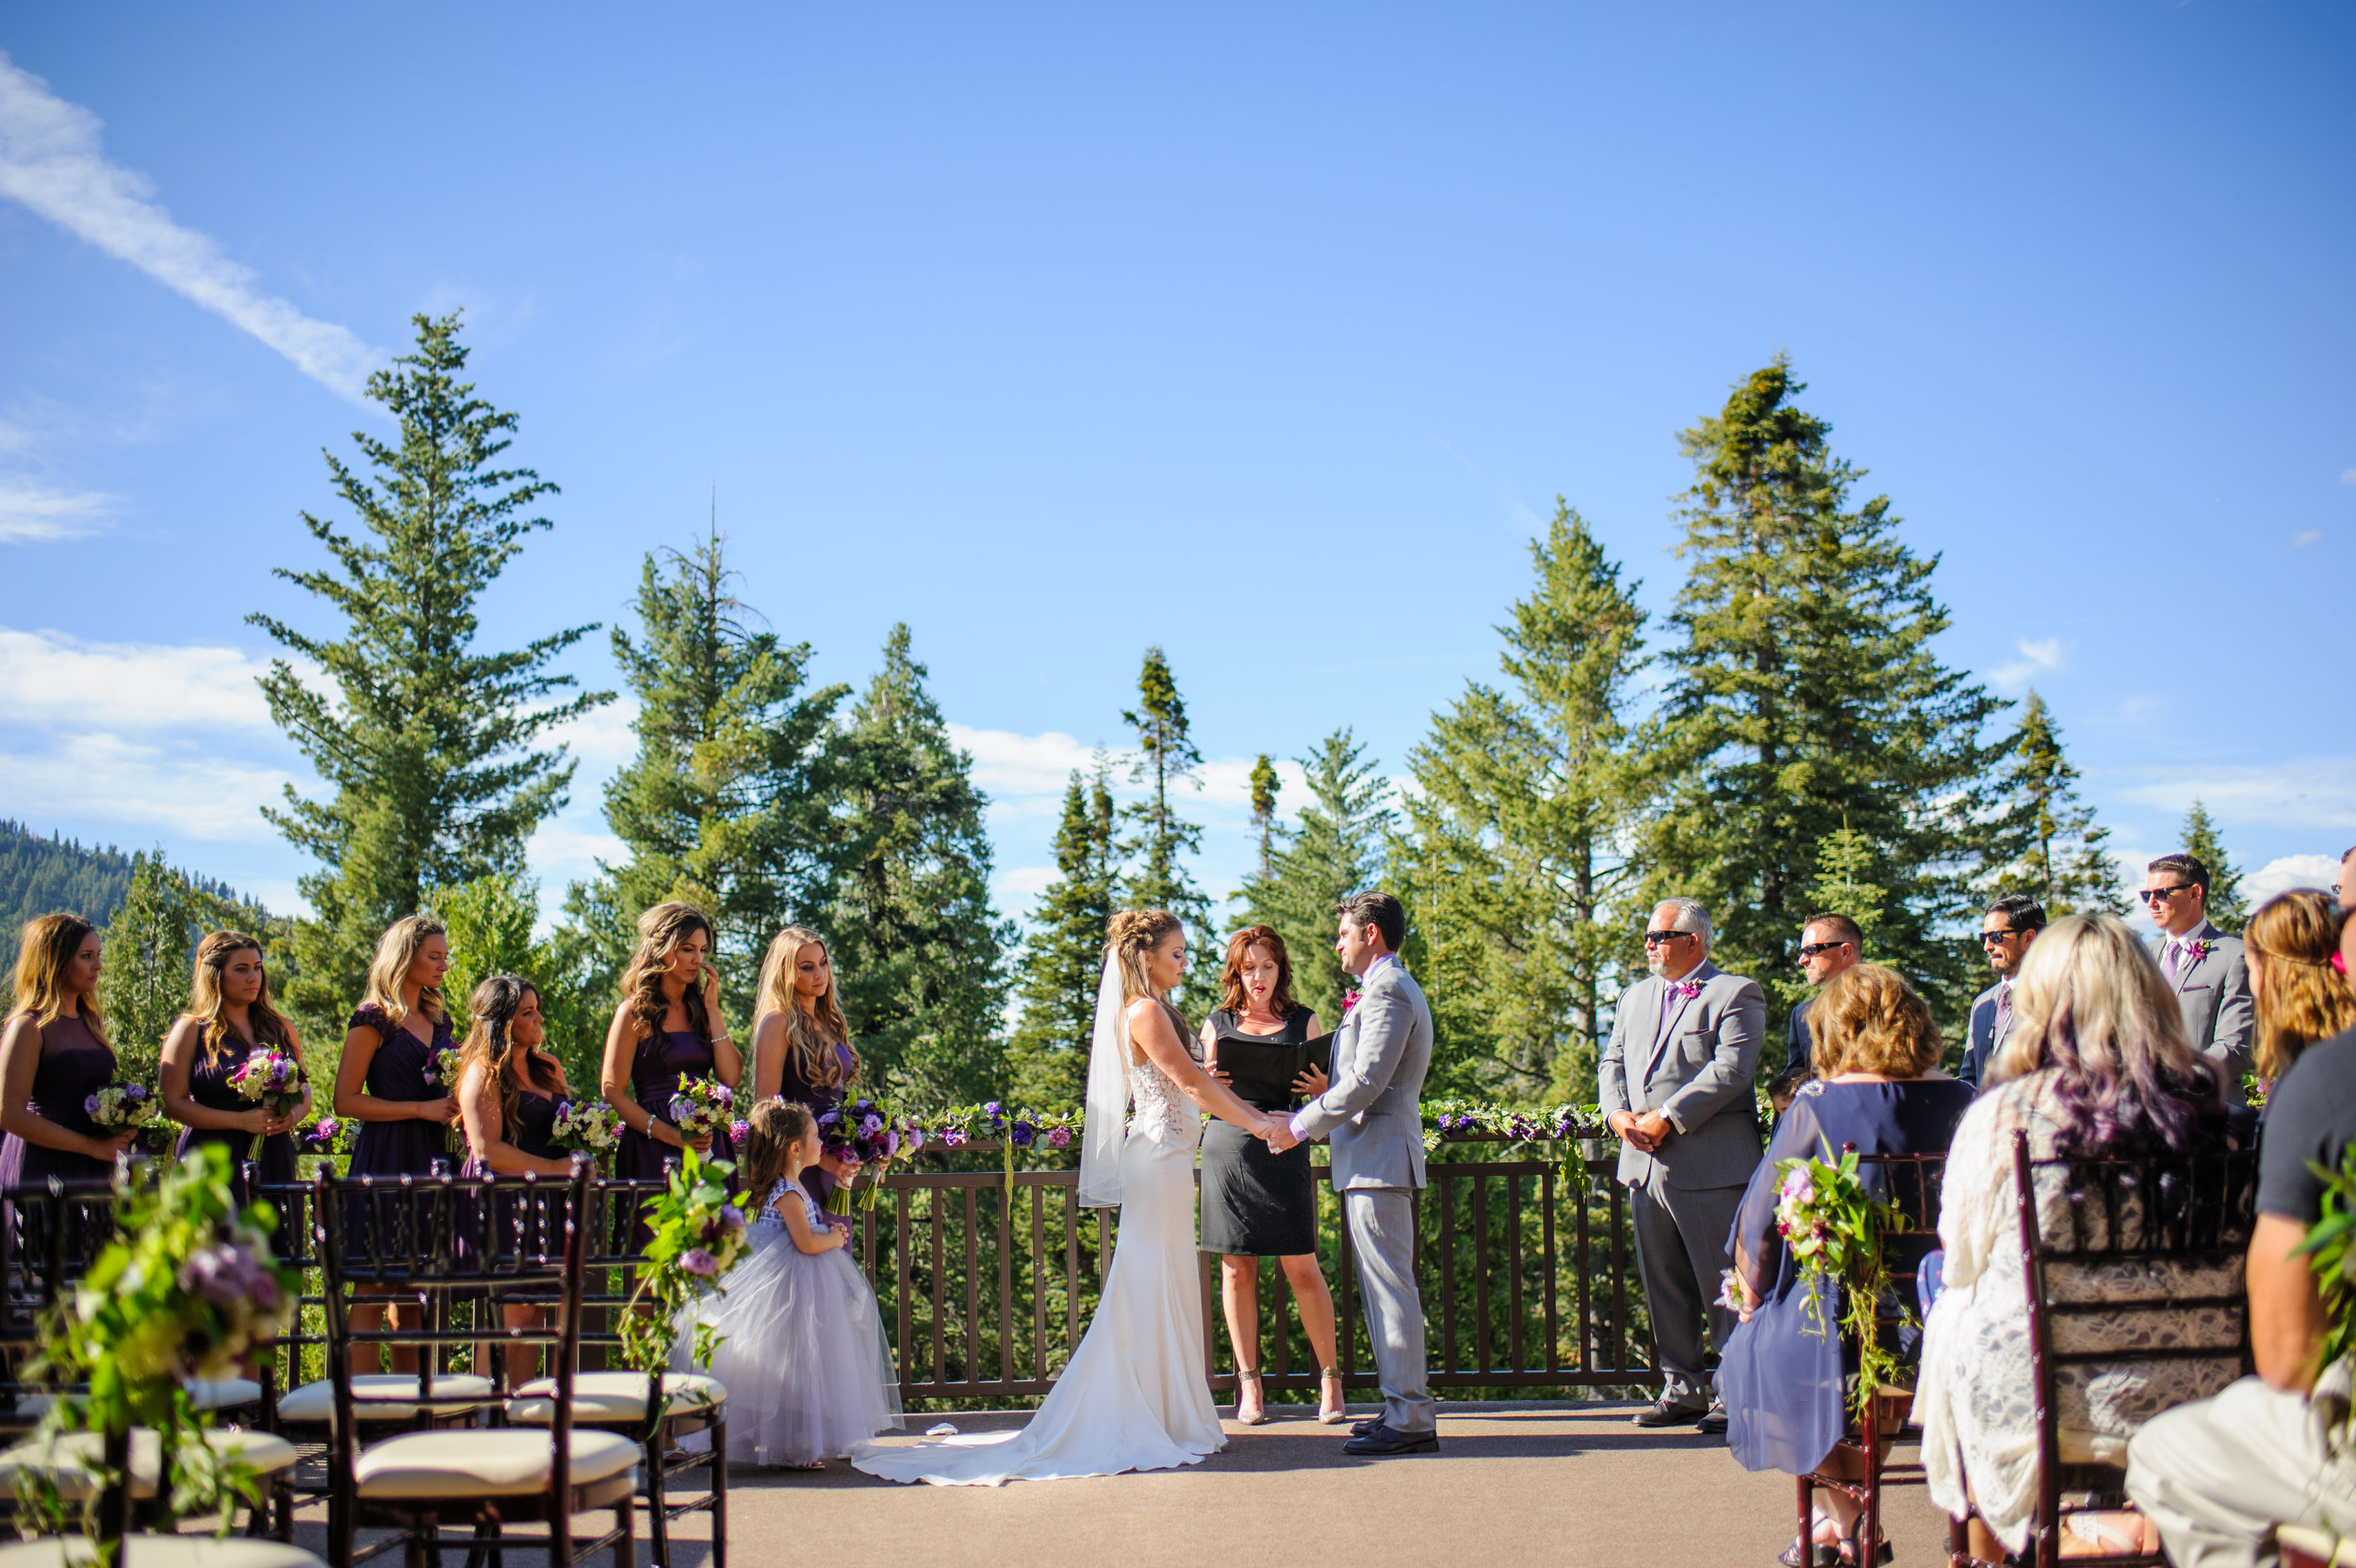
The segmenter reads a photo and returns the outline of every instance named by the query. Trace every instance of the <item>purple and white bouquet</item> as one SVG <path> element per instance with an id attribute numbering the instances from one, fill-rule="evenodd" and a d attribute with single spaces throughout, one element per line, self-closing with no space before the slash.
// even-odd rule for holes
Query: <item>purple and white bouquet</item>
<path id="1" fill-rule="evenodd" d="M 155 1124 L 162 1115 L 160 1098 L 153 1088 L 139 1082 L 107 1085 L 87 1096 L 84 1102 L 84 1111 L 101 1128 L 143 1130 Z"/>
<path id="2" fill-rule="evenodd" d="M 286 1116 L 303 1097 L 303 1070 L 300 1060 L 275 1047 L 255 1048 L 228 1081 L 243 1100 L 259 1103 L 270 1116 Z"/>
<path id="3" fill-rule="evenodd" d="M 622 1124 L 618 1113 L 602 1100 L 566 1101 L 559 1104 L 552 1125 L 551 1141 L 559 1149 L 598 1156 L 614 1146 Z"/>
<path id="4" fill-rule="evenodd" d="M 464 1057 L 461 1048 L 448 1047 L 434 1053 L 423 1074 L 428 1085 L 441 1089 L 445 1095 L 455 1095 L 463 1070 Z"/>
<path id="5" fill-rule="evenodd" d="M 668 1106 L 668 1119 L 687 1141 L 709 1137 L 733 1121 L 734 1093 L 727 1085 L 712 1077 L 685 1080 Z"/>

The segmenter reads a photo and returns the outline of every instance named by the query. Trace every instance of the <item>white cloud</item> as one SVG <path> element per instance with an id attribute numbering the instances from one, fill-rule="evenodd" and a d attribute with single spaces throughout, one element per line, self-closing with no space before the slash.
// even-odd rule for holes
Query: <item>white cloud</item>
<path id="1" fill-rule="evenodd" d="M 1052 732 L 1032 736 L 1005 731 L 978 729 L 950 722 L 946 727 L 952 743 L 973 756 L 973 781 L 996 802 L 1040 796 L 1061 797 L 1074 768 L 1086 773 L 1092 766 L 1092 749 L 1063 733 Z M 1115 768 L 1116 787 L 1125 780 L 1126 768 Z"/>
<path id="2" fill-rule="evenodd" d="M 0 753 L 0 796 L 9 801 L 11 813 L 29 819 L 57 818 L 123 824 L 198 841 L 261 841 L 274 834 L 259 814 L 261 805 L 276 802 L 290 776 L 276 769 L 198 753 L 192 746 L 143 744 L 106 732 L 72 735 L 42 753 Z"/>
<path id="3" fill-rule="evenodd" d="M 259 292 L 256 273 L 223 254 L 212 237 L 180 226 L 154 199 L 154 186 L 143 175 L 108 162 L 102 153 L 99 117 L 53 94 L 43 80 L 22 70 L 0 52 L 0 195 L 12 198 L 88 242 L 132 265 L 260 340 L 311 377 L 349 399 L 360 400 L 367 371 L 382 357 L 340 325 L 310 319 L 286 301 Z"/>
<path id="4" fill-rule="evenodd" d="M 255 678 L 267 665 L 229 646 L 90 643 L 52 630 L 21 631 L 0 627 L 0 719 L 52 728 L 142 732 L 192 728 L 267 730 L 272 727 Z"/>
<path id="5" fill-rule="evenodd" d="M 2295 533 L 2290 541 L 2293 548 L 2302 547 L 2319 541 L 2325 536 L 2322 530 L 2307 530 Z"/>
<path id="6" fill-rule="evenodd" d="M 1013 911 L 1026 916 L 1033 903 L 1058 875 L 1057 868 L 1051 866 L 1012 868 L 999 873 L 992 880 L 991 893 L 994 906 L 1003 911 Z"/>
<path id="7" fill-rule="evenodd" d="M 2303 854 L 2280 858 L 2243 876 L 2239 890 L 2250 908 L 2280 893 L 2298 887 L 2328 890 L 2337 878 L 2339 861 L 2328 854 Z"/>
<path id="8" fill-rule="evenodd" d="M 624 694 L 597 709 L 546 732 L 537 743 L 543 745 L 564 744 L 585 764 L 586 772 L 601 782 L 603 776 L 631 760 L 637 754 L 638 739 L 632 727 L 641 710 L 636 698 Z M 576 775 L 576 798 L 581 792 L 581 776 Z"/>
<path id="9" fill-rule="evenodd" d="M 2299 759 L 2268 766 L 2223 766 L 2201 769 L 2168 770 L 2162 776 L 2119 791 L 2124 798 L 2181 815 L 2199 798 L 2220 822 L 2234 820 L 2299 831 L 2341 833 L 2356 826 L 2356 757 Z"/>
<path id="10" fill-rule="evenodd" d="M 1991 670 L 1989 678 L 2001 691 L 2013 692 L 2024 688 L 2032 678 L 2041 671 L 2060 668 L 2063 661 L 2063 645 L 2059 638 L 2034 640 L 2023 638 L 2017 641 L 2016 646 L 2021 658 Z"/>
<path id="11" fill-rule="evenodd" d="M 18 480 L 0 478 L 0 544 L 42 541 L 77 537 L 98 531 L 118 505 L 117 498 L 98 492 L 66 493 L 50 490 Z"/>
<path id="12" fill-rule="evenodd" d="M 2356 486 L 2356 466 L 2341 471 L 2340 478 L 2341 482 Z"/>

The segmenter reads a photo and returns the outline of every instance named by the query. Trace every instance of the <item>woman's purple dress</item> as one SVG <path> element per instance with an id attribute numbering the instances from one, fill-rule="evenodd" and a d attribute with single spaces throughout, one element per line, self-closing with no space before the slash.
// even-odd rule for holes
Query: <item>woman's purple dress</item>
<path id="1" fill-rule="evenodd" d="M 815 1118 L 838 1109 L 847 1101 L 850 1077 L 857 1060 L 847 1044 L 835 1045 L 843 1081 L 831 1086 L 814 1083 L 802 1072 L 799 1052 L 794 1049 L 789 1038 L 781 1071 L 777 1099 L 808 1107 Z M 803 1171 L 800 1181 L 824 1208 L 839 1184 L 832 1175 L 814 1163 Z"/>
<path id="2" fill-rule="evenodd" d="M 80 1135 L 99 1138 L 104 1133 L 84 1106 L 86 1099 L 113 1082 L 117 1069 L 116 1054 L 89 1029 L 82 1018 L 60 1016 L 41 1028 L 41 1049 L 25 1107 L 44 1119 Z M 28 1142 L 10 1133 L 0 1139 L 0 1185 L 14 1186 L 56 1176 L 69 1182 L 108 1182 L 114 1174 L 114 1161 Z"/>
<path id="3" fill-rule="evenodd" d="M 669 1121 L 671 1102 L 687 1081 L 714 1075 L 715 1057 L 712 1046 L 691 1029 L 652 1034 L 638 1042 L 631 1069 L 632 1096 L 651 1117 Z M 665 1163 L 679 1159 L 678 1148 L 624 1126 L 615 1149 L 615 1177 L 633 1180 L 662 1180 Z M 733 1160 L 733 1147 L 725 1117 L 713 1135 L 707 1159 Z M 642 1250 L 650 1232 L 643 1218 L 633 1221 L 630 1248 Z"/>
<path id="4" fill-rule="evenodd" d="M 234 1200 L 240 1207 L 252 1200 L 245 1182 L 244 1165 L 254 1163 L 259 1183 L 265 1185 L 287 1185 L 297 1181 L 297 1155 L 290 1133 L 281 1133 L 259 1138 L 250 1133 L 225 1128 L 188 1128 L 182 1133 L 174 1154 L 181 1157 L 202 1145 L 220 1144 L 228 1148 L 233 1161 L 231 1180 Z M 234 1115 L 257 1108 L 256 1102 L 245 1100 L 229 1081 L 242 1068 L 255 1047 L 232 1032 L 215 1056 L 201 1042 L 189 1071 L 188 1095 L 200 1107 Z"/>
<path id="5" fill-rule="evenodd" d="M 514 1125 L 502 1127 L 501 1138 L 522 1152 L 539 1158 L 564 1158 L 566 1153 L 553 1144 L 554 1125 L 560 1103 L 559 1096 L 530 1088 L 519 1088 Z M 543 1218 L 531 1235 L 521 1235 L 515 1221 L 515 1200 L 500 1197 L 497 1224 L 508 1247 L 560 1249 L 563 1240 L 554 1233 L 552 1217 L 555 1212 L 548 1199 L 534 1200 Z M 465 1176 L 488 1178 L 497 1174 L 484 1160 L 469 1155 L 460 1172 Z M 474 1245 L 473 1228 L 462 1217 L 460 1243 L 462 1251 Z"/>
<path id="6" fill-rule="evenodd" d="M 1837 1163 L 1845 1144 L 1863 1153 L 1944 1153 L 1973 1095 L 1970 1085 L 1939 1078 L 1891 1083 L 1806 1083 L 1781 1119 L 1747 1189 L 1730 1237 L 1738 1269 L 1764 1285 L 1758 1307 L 1728 1339 L 1720 1370 L 1729 1448 L 1746 1470 L 1814 1471 L 1846 1430 L 1845 1377 L 1854 1370 L 1839 1334 L 1839 1301 L 1824 1301 L 1820 1327 L 1798 1267 L 1775 1231 L 1776 1161 L 1802 1156 Z M 1892 1258 L 1891 1279 L 1910 1293 L 1919 1256 Z M 1888 1192 L 1882 1168 L 1869 1165 L 1859 1171 L 1879 1197 L 1909 1197 Z M 1906 1362 L 1919 1349 L 1919 1331 L 1892 1348 Z M 1925 1237 L 1920 1251 L 1936 1244 Z"/>
<path id="7" fill-rule="evenodd" d="M 432 1042 L 424 1042 L 373 1004 L 355 1012 L 349 1027 L 370 1029 L 381 1038 L 363 1083 L 368 1095 L 388 1102 L 421 1102 L 447 1098 L 455 1093 L 455 1086 L 437 1086 L 426 1076 L 437 1054 L 454 1045 L 449 1016 L 434 1019 Z M 396 1121 L 362 1120 L 346 1174 L 352 1176 L 432 1175 L 436 1161 L 448 1168 L 458 1162 L 449 1146 L 448 1124 L 406 1118 Z"/>

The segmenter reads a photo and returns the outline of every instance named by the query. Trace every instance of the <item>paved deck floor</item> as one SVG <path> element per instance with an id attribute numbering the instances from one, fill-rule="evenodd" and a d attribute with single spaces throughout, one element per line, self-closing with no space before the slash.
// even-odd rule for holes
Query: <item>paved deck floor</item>
<path id="1" fill-rule="evenodd" d="M 1088 1564 L 1102 1568 L 1255 1568 L 1302 1562 L 1383 1568 L 1449 1562 L 1501 1568 L 1522 1565 L 1660 1564 L 1664 1568 L 1769 1568 L 1792 1536 L 1794 1499 L 1789 1477 L 1743 1472 L 1716 1440 L 1682 1429 L 1644 1432 L 1628 1423 L 1634 1406 L 1443 1406 L 1441 1454 L 1384 1461 L 1350 1460 L 1340 1450 L 1348 1429 L 1282 1417 L 1257 1429 L 1229 1424 L 1230 1448 L 1186 1470 L 982 1489 L 893 1485 L 837 1465 L 819 1474 L 733 1469 L 729 1560 L 739 1568 L 888 1562 L 945 1568 L 967 1564 Z M 1943 1525 L 1918 1486 L 1892 1491 L 1888 1531 L 1899 1563 L 1943 1564 Z M 681 1522 L 677 1568 L 707 1568 L 708 1527 L 700 1517 Z M 1021 1423 L 1018 1415 L 948 1417 L 969 1431 Z M 302 1513 L 300 1542 L 321 1549 L 320 1510 Z M 509 1560 L 536 1564 L 537 1551 Z"/>

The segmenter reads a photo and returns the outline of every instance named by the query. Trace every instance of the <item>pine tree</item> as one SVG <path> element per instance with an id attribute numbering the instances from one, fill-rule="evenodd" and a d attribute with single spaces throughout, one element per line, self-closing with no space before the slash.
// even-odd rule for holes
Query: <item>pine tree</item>
<path id="1" fill-rule="evenodd" d="M 1398 825 L 1389 786 L 1348 727 L 1325 736 L 1315 751 L 1298 760 L 1304 770 L 1311 802 L 1301 807 L 1295 827 L 1279 833 L 1268 874 L 1248 878 L 1239 895 L 1250 922 L 1272 926 L 1284 939 L 1291 959 L 1295 1000 L 1314 1008 L 1323 1030 L 1339 1026 L 1346 978 L 1333 950 L 1336 902 L 1349 893 L 1372 889 L 1382 882 L 1387 841 Z"/>
<path id="2" fill-rule="evenodd" d="M 2250 911 L 2240 890 L 2241 874 L 2232 866 L 2202 802 L 2195 799 L 2180 832 L 2183 852 L 2198 857 L 2208 869 L 2212 879 L 2206 894 L 2206 919 L 2227 934 L 2239 935 L 2247 923 Z"/>
<path id="3" fill-rule="evenodd" d="M 1271 831 L 1281 788 L 1281 779 L 1268 754 L 1263 753 L 1258 756 L 1249 779 L 1252 826 L 1258 838 L 1259 874 L 1265 878 L 1270 872 Z"/>
<path id="4" fill-rule="evenodd" d="M 1107 922 L 1116 906 L 1115 812 L 1107 769 L 1101 758 L 1092 777 L 1072 773 L 1055 842 L 1058 878 L 1042 891 L 1023 953 L 1018 997 L 1023 1011 L 1007 1049 L 1012 1089 L 1022 1103 L 1044 1106 L 1077 1104 L 1083 1097 Z"/>
<path id="5" fill-rule="evenodd" d="M 1121 715 L 1137 736 L 1137 753 L 1131 771 L 1132 780 L 1149 785 L 1148 797 L 1125 808 L 1123 814 L 1139 827 L 1137 836 L 1122 846 L 1124 854 L 1142 855 L 1142 861 L 1126 891 L 1136 906 L 1167 908 L 1184 921 L 1191 954 L 1186 995 L 1171 999 L 1185 1010 L 1199 1010 L 1215 983 L 1220 958 L 1207 898 L 1181 863 L 1181 857 L 1198 851 L 1203 828 L 1179 817 L 1169 799 L 1173 786 L 1189 782 L 1199 791 L 1201 756 L 1191 739 L 1189 719 L 1163 650 L 1156 645 L 1146 649 L 1139 678 L 1139 707 Z"/>
<path id="6" fill-rule="evenodd" d="M 859 700 L 840 739 L 844 803 L 833 830 L 841 846 L 833 911 L 826 923 L 846 1011 L 874 1082 L 915 1098 L 941 1102 L 970 1099 L 1002 1088 L 1005 954 L 1014 939 L 1014 925 L 998 918 L 988 901 L 992 855 L 983 821 L 987 800 L 970 780 L 971 758 L 952 744 L 904 623 L 889 634 L 882 666 Z"/>
<path id="7" fill-rule="evenodd" d="M 100 997 L 123 1079 L 155 1083 L 162 1041 L 189 1001 L 195 946 L 207 930 L 240 929 L 273 950 L 290 923 L 270 918 L 258 905 L 225 897 L 219 884 L 203 884 L 171 866 L 160 850 L 133 855 L 125 896 L 105 926 Z M 280 988 L 292 972 L 275 952 L 269 952 L 273 989 Z"/>
<path id="8" fill-rule="evenodd" d="M 1447 1044 L 1444 1073 L 1467 1087 L 1591 1100 L 1608 981 L 1628 944 L 1616 909 L 1637 874 L 1623 850 L 1643 781 L 1628 745 L 1625 707 L 1643 657 L 1644 612 L 1583 519 L 1560 498 L 1546 538 L 1530 545 L 1536 582 L 1501 629 L 1503 686 L 1471 682 L 1454 707 L 1434 715 L 1431 736 L 1409 756 L 1417 790 L 1408 800 L 1407 876 Z"/>
<path id="9" fill-rule="evenodd" d="M 1994 873 L 1983 881 L 1988 899 L 2023 892 L 2038 900 L 2052 919 L 2071 912 L 2124 913 L 2118 869 L 2105 846 L 2110 834 L 2075 792 L 2080 773 L 2067 759 L 2059 731 L 2043 698 L 2033 689 L 2027 694 L 2021 722 L 2008 743 L 1995 788 L 2001 809 L 1985 830 Z"/>
<path id="10" fill-rule="evenodd" d="M 320 863 L 300 885 L 315 914 L 297 928 L 298 972 L 284 993 L 314 1039 L 339 1035 L 382 926 L 422 906 L 432 890 L 522 867 L 525 842 L 538 825 L 564 804 L 574 767 L 564 747 L 538 744 L 548 733 L 610 698 L 605 692 L 559 697 L 576 684 L 549 664 L 595 626 L 570 627 L 505 652 L 478 651 L 476 602 L 522 549 L 526 534 L 552 525 L 526 511 L 557 489 L 532 470 L 498 468 L 518 419 L 474 396 L 455 315 L 416 318 L 417 351 L 369 376 L 366 391 L 401 421 L 397 443 L 353 433 L 370 477 L 326 454 L 333 488 L 362 524 L 356 534 L 305 512 L 302 520 L 333 559 L 333 568 L 274 573 L 326 602 L 344 622 L 340 636 L 313 636 L 264 612 L 247 618 L 325 678 L 321 690 L 290 659 L 275 659 L 260 683 L 274 722 L 287 732 L 332 792 L 318 800 L 286 790 L 286 808 L 264 813 L 289 841 Z"/>
<path id="11" fill-rule="evenodd" d="M 725 1017 L 747 1025 L 761 958 L 776 931 L 797 919 L 812 919 L 830 896 L 835 867 L 830 809 L 839 784 L 830 758 L 831 720 L 850 690 L 842 684 L 806 691 L 810 645 L 784 643 L 733 591 L 739 576 L 726 563 L 726 537 L 714 528 L 685 552 L 668 549 L 644 559 L 636 604 L 639 632 L 613 631 L 614 657 L 637 702 L 638 754 L 605 788 L 606 820 L 632 855 L 622 867 L 602 867 L 597 885 L 575 889 L 567 908 L 573 926 L 585 935 L 600 972 L 617 972 L 635 939 L 633 918 L 645 907 L 674 897 L 693 903 L 713 918 Z"/>
<path id="12" fill-rule="evenodd" d="M 1980 979 L 1945 930 L 1970 911 L 1969 871 L 1980 840 L 1968 812 L 2001 749 L 1979 737 L 2002 704 L 1973 681 L 1938 662 L 1930 645 L 1949 621 L 1931 586 L 1938 560 L 1916 557 L 1902 541 L 1887 497 L 1850 505 L 1859 472 L 1829 450 L 1827 424 L 1794 406 L 1799 384 L 1781 357 L 1736 387 L 1722 411 L 1680 435 L 1697 472 L 1683 513 L 1689 575 L 1669 619 L 1681 640 L 1665 652 L 1672 677 L 1660 738 L 1676 784 L 1651 835 L 1653 893 L 1690 893 L 1709 901 L 1719 927 L 1714 961 L 1765 980 L 1789 978 L 1821 841 L 1847 821 L 1873 853 L 1862 877 L 1889 892 L 1876 945 L 1883 958 L 1929 990 L 1937 1016 L 1960 1017 L 1960 1001 Z"/>
<path id="13" fill-rule="evenodd" d="M 544 939 L 533 935 L 539 913 L 537 883 L 522 875 L 493 875 L 438 891 L 433 909 L 447 926 L 450 961 L 444 987 L 459 1035 L 468 1027 L 467 1006 L 475 988 L 491 974 L 514 974 L 530 982 L 539 997 L 548 1049 L 559 1058 L 575 1088 L 594 1087 L 601 1063 L 603 1036 L 614 1000 L 609 977 L 593 972 L 576 937 L 561 928 Z"/>

